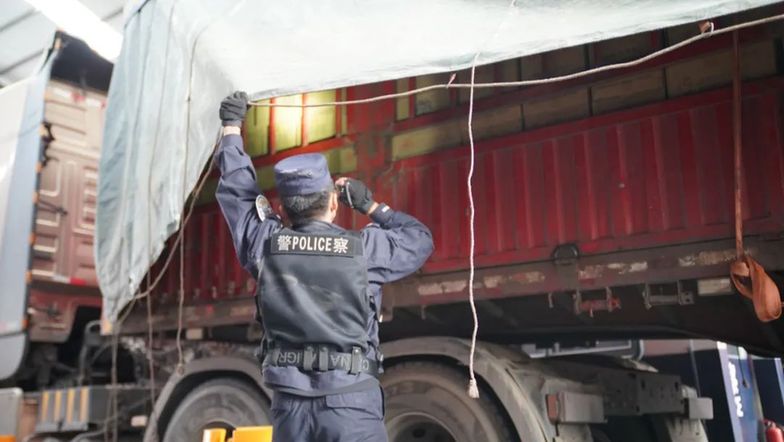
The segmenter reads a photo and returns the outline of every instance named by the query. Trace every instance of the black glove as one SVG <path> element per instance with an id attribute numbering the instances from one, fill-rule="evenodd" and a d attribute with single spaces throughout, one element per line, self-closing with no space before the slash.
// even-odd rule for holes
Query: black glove
<path id="1" fill-rule="evenodd" d="M 224 125 L 240 126 L 246 115 L 248 103 L 248 96 L 245 92 L 237 91 L 226 97 L 221 103 L 219 113 L 220 118 Z"/>
<path id="2" fill-rule="evenodd" d="M 372 193 L 363 182 L 349 177 L 342 186 L 338 186 L 339 192 L 339 201 L 351 208 L 353 208 L 366 215 L 374 203 L 372 196 Z"/>

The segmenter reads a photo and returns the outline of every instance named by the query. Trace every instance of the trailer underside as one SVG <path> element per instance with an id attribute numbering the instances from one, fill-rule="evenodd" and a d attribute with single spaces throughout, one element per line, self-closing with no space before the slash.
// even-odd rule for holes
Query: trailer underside
<path id="1" fill-rule="evenodd" d="M 734 258 L 734 242 L 729 239 L 583 257 L 563 255 L 553 260 L 477 270 L 475 288 L 481 328 L 479 338 L 485 341 L 503 343 L 585 342 L 598 339 L 673 338 L 694 337 L 716 339 L 741 345 L 755 353 L 772 354 L 784 352 L 784 344 L 778 336 L 784 335 L 784 326 L 778 322 L 762 323 L 755 318 L 751 302 L 735 293 L 728 279 L 728 265 Z M 467 301 L 467 271 L 433 275 L 422 274 L 385 287 L 381 334 L 384 341 L 421 336 L 451 335 L 461 337 L 471 337 L 471 313 L 466 302 L 455 302 L 456 298 Z M 255 303 L 249 294 L 217 304 L 203 303 L 183 307 L 183 327 L 198 330 L 228 328 L 254 328 Z M 777 263 L 784 262 L 784 239 L 751 237 L 746 239 L 747 250 L 770 269 L 777 269 Z M 160 331 L 177 329 L 178 308 L 158 305 L 151 316 L 153 329 Z M 125 322 L 123 330 L 127 334 L 144 333 L 147 329 L 146 312 L 138 308 Z M 781 276 L 773 273 L 774 280 Z"/>

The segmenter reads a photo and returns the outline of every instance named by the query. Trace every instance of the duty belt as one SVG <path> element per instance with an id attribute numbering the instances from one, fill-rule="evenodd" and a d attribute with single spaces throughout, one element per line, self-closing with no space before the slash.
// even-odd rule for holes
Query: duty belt
<path id="1" fill-rule="evenodd" d="M 377 361 L 369 359 L 363 354 L 361 347 L 354 347 L 350 353 L 337 352 L 326 346 L 307 346 L 303 349 L 292 349 L 272 348 L 264 359 L 264 365 L 277 366 L 295 366 L 306 371 L 317 371 L 324 372 L 339 369 L 344 370 L 351 374 L 367 373 L 377 377 L 379 370 L 379 365 Z"/>

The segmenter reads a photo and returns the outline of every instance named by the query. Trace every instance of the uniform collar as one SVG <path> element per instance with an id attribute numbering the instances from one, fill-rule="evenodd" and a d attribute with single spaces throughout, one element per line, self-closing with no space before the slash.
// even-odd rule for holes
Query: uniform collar
<path id="1" fill-rule="evenodd" d="M 343 228 L 335 224 L 323 221 L 317 220 L 309 220 L 291 227 L 293 230 L 303 232 L 328 231 L 328 230 L 335 231 L 343 231 Z"/>

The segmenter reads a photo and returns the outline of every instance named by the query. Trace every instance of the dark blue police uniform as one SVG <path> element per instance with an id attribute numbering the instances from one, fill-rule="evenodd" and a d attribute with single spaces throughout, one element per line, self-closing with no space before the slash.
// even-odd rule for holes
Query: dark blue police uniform
<path id="1" fill-rule="evenodd" d="M 230 228 L 239 260 L 246 269 L 258 278 L 265 270 L 264 259 L 277 244 L 283 244 L 288 251 L 290 237 L 284 243 L 279 236 L 327 237 L 319 242 L 308 242 L 308 247 L 321 246 L 321 250 L 333 251 L 328 238 L 354 238 L 360 249 L 359 254 L 366 267 L 367 280 L 362 289 L 366 294 L 369 307 L 362 313 L 367 315 L 365 323 L 362 364 L 380 363 L 378 325 L 382 285 L 405 277 L 421 267 L 434 249 L 429 228 L 411 216 L 381 204 L 370 216 L 374 223 L 357 232 L 348 232 L 335 224 L 313 220 L 285 230 L 277 217 L 259 217 L 256 207 L 256 199 L 259 194 L 254 167 L 243 149 L 242 138 L 238 135 L 228 135 L 223 137 L 216 155 L 216 163 L 222 174 L 215 194 Z M 266 363 L 271 359 L 268 351 L 263 370 L 264 382 L 276 392 L 272 402 L 272 416 L 276 441 L 387 441 L 383 420 L 383 395 L 374 373 L 364 370 L 356 370 L 351 359 L 336 359 L 338 363 L 317 367 L 326 361 L 310 354 L 310 363 L 318 369 L 303 369 L 300 359 L 295 364 Z M 325 178 L 331 182 L 323 155 L 312 155 L 289 157 L 275 167 L 278 193 L 307 194 L 324 188 Z M 288 357 L 301 358 L 303 354 L 293 355 L 284 351 L 274 355 L 274 361 L 286 361 Z"/>

